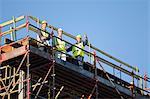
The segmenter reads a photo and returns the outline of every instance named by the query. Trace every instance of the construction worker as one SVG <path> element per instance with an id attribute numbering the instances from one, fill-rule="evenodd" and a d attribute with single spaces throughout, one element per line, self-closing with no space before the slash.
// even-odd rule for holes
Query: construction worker
<path id="1" fill-rule="evenodd" d="M 47 25 L 47 21 L 43 20 L 45 21 L 42 21 L 41 28 L 42 29 L 38 31 L 38 35 L 37 40 L 41 42 L 39 44 L 38 42 L 39 49 L 43 51 L 47 51 L 46 47 L 44 46 L 47 45 L 49 46 L 50 45 L 49 41 L 51 37 L 51 36 L 47 31 L 46 29 Z"/>
<path id="2" fill-rule="evenodd" d="M 61 60 L 66 61 L 66 52 L 65 43 L 62 39 L 62 33 L 63 31 L 60 27 L 57 31 L 58 35 L 56 39 L 55 40 L 55 45 L 57 49 L 57 50 L 56 54 L 57 58 L 63 59 Z"/>
<path id="3" fill-rule="evenodd" d="M 81 39 L 82 41 L 82 36 L 81 35 L 77 35 L 76 38 L 77 43 L 72 46 L 66 50 L 68 51 L 66 52 L 72 51 L 73 55 L 73 57 L 77 60 L 74 62 L 82 68 L 84 67 L 82 67 L 83 65 L 84 53 L 84 49 L 85 45 L 89 44 L 88 43 L 88 39 L 86 35 L 83 37 L 85 37 L 85 41 L 82 42 Z"/>

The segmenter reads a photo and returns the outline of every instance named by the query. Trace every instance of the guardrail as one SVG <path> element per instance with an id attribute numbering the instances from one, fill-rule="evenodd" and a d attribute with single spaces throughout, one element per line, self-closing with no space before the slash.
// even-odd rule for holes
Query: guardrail
<path id="1" fill-rule="evenodd" d="M 41 24 L 41 20 L 38 19 L 32 16 L 21 16 L 15 19 L 13 16 L 13 20 L 8 21 L 1 24 L 0 25 L 0 46 L 2 43 L 2 37 L 6 35 L 11 35 L 11 39 L 15 41 L 16 35 L 17 37 L 16 33 L 14 36 L 13 32 L 14 33 L 21 29 L 26 28 L 28 28 L 26 29 L 37 33 L 39 29 L 41 31 L 42 31 L 41 29 L 31 24 L 29 24 L 30 19 L 34 21 L 36 25 L 37 24 Z M 142 80 L 144 81 L 144 77 L 140 76 L 136 74 L 132 75 L 132 72 L 132 71 L 139 72 L 139 69 L 136 67 L 130 65 L 112 56 L 97 48 L 93 46 L 91 45 L 93 44 L 89 44 L 87 45 L 95 51 L 102 54 L 119 63 L 125 66 L 126 66 L 131 69 L 130 71 L 109 61 L 98 56 L 96 56 L 98 60 L 107 65 L 127 75 L 132 78 L 133 75 L 134 79 L 135 77 L 137 81 L 137 87 L 139 87 L 138 85 L 138 81 L 139 83 L 141 79 Z M 75 39 L 75 36 L 72 35 L 64 31 L 63 30 L 63 34 L 70 38 Z M 13 25 L 13 28 L 9 28 L 11 29 L 3 32 L 2 29 L 3 27 L 10 26 L 8 25 Z M 90 54 L 92 57 L 93 53 L 91 52 L 87 52 L 89 51 L 84 50 L 86 55 L 89 57 Z M 55 32 L 56 31 L 57 33 L 58 28 L 55 27 L 51 25 L 48 25 L 49 28 L 53 28 Z M 25 22 L 24 23 L 18 26 L 16 26 L 16 22 L 20 22 L 21 21 Z M 141 89 L 144 89 L 143 84 L 143 83 L 140 84 Z M 64 40 L 67 43 L 71 45 L 71 43 Z M 150 82 L 149 78 L 147 82 Z M 47 33 L 49 33 L 48 31 Z M 85 61 L 87 61 L 86 59 Z"/>

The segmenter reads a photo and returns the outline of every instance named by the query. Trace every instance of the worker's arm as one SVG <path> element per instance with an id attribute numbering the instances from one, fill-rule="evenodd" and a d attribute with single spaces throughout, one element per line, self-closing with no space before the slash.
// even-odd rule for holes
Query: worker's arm
<path id="1" fill-rule="evenodd" d="M 56 47 L 58 45 L 57 38 L 55 37 L 52 38 L 53 46 L 54 47 Z"/>
<path id="2" fill-rule="evenodd" d="M 39 31 L 38 29 L 37 34 L 38 34 L 41 41 L 44 42 L 45 38 L 42 34 L 40 29 Z"/>
<path id="3" fill-rule="evenodd" d="M 48 38 L 47 36 L 46 40 L 50 40 L 53 36 L 54 35 L 53 28 L 52 29 L 50 34 L 48 34 Z M 47 31 L 46 31 L 47 33 L 49 32 Z"/>
<path id="4" fill-rule="evenodd" d="M 49 36 L 44 39 L 46 40 L 50 40 L 52 37 L 54 33 L 53 34 L 53 30 L 50 34 L 47 35 Z"/>
<path id="5" fill-rule="evenodd" d="M 85 40 L 83 42 L 83 46 L 88 45 L 88 39 L 87 35 L 84 35 Z"/>
<path id="6" fill-rule="evenodd" d="M 42 36 L 42 34 L 40 30 L 38 30 L 37 33 L 39 36 L 40 39 Z"/>
<path id="7" fill-rule="evenodd" d="M 71 46 L 67 49 L 65 50 L 68 52 L 72 51 L 73 45 Z"/>

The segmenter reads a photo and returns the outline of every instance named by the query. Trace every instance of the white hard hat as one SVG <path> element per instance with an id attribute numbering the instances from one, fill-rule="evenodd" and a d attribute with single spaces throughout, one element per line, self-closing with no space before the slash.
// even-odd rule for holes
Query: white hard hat
<path id="1" fill-rule="evenodd" d="M 61 27 L 60 29 L 59 27 L 58 31 L 62 31 Z"/>

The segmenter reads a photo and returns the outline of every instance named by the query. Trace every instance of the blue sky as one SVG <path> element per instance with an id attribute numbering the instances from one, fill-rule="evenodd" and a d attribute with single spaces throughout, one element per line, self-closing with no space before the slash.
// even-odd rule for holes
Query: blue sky
<path id="1" fill-rule="evenodd" d="M 89 37 L 90 41 L 93 45 L 117 58 L 134 66 L 138 66 L 140 70 L 140 74 L 144 74 L 146 71 L 150 78 L 150 25 L 149 27 L 150 19 L 149 21 L 150 13 L 150 8 L 147 8 L 150 4 L 149 0 L 81 0 L 26 0 L 0 0 L 0 23 L 12 18 L 12 16 L 29 15 L 35 16 L 48 21 L 48 23 L 61 28 L 66 31 L 73 34 L 73 35 L 82 34 L 86 33 Z"/>

